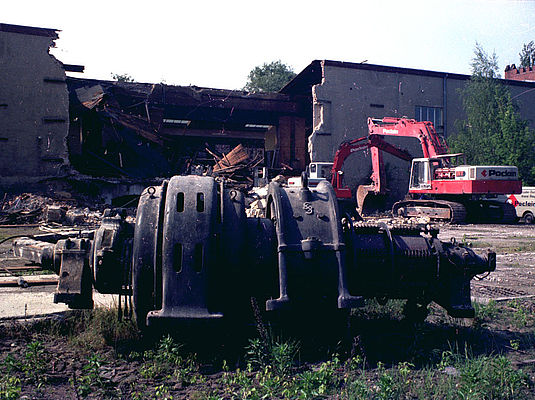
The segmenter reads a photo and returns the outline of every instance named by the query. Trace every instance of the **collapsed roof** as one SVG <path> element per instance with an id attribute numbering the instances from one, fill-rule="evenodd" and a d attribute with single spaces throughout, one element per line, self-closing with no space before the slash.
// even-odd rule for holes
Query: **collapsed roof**
<path id="1" fill-rule="evenodd" d="M 192 86 L 172 86 L 164 84 L 155 84 L 107 81 L 75 78 L 68 78 L 71 109 L 71 162 L 86 172 L 97 164 L 110 174 L 143 177 L 187 172 L 188 163 L 202 163 L 213 158 L 202 152 L 208 147 L 217 152 L 228 151 L 237 144 L 242 144 L 251 151 L 263 151 L 266 135 L 272 127 L 277 127 L 281 117 L 297 117 L 301 112 L 298 105 L 288 95 L 275 93 L 250 93 L 238 90 L 211 89 Z M 139 160 L 151 161 L 148 164 Z"/>

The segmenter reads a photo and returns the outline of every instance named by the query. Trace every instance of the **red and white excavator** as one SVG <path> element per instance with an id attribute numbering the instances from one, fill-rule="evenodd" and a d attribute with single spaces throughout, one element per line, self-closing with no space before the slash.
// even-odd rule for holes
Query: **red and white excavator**
<path id="1" fill-rule="evenodd" d="M 408 193 L 405 199 L 394 204 L 392 210 L 393 214 L 406 217 L 427 216 L 434 220 L 458 223 L 466 220 L 503 223 L 511 223 L 517 219 L 514 207 L 497 199 L 497 195 L 521 193 L 522 187 L 516 166 L 471 166 L 463 163 L 464 157 L 463 153 L 447 154 L 448 148 L 443 138 L 437 134 L 431 122 L 426 121 L 420 122 L 412 119 L 387 117 L 382 119 L 368 119 L 368 136 L 342 143 L 336 153 L 331 170 L 331 181 L 338 199 L 342 202 L 354 201 L 352 191 L 342 183 L 342 167 L 348 156 L 364 149 L 370 149 L 372 164 L 371 184 L 359 186 L 356 193 L 357 210 L 362 214 L 368 201 L 383 198 L 388 193 L 382 156 L 382 150 L 412 163 L 410 176 Z M 412 159 L 409 153 L 385 141 L 384 136 L 414 138 L 419 140 L 424 157 Z M 312 163 L 309 167 L 309 185 L 322 177 L 311 175 Z M 300 184 L 300 182 L 289 180 L 289 186 Z M 324 171 L 327 165 L 322 165 Z"/>

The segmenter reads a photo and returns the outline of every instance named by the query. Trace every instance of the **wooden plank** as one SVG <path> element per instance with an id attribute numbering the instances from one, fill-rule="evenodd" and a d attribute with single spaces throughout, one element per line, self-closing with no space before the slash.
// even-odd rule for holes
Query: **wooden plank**
<path id="1" fill-rule="evenodd" d="M 0 267 L 1 269 L 9 271 L 13 271 L 32 270 L 42 270 L 42 267 L 40 266 L 3 266 L 5 267 Z"/>
<path id="2" fill-rule="evenodd" d="M 235 147 L 232 151 L 222 157 L 224 158 L 217 163 L 212 170 L 217 171 L 224 168 L 234 166 L 250 158 L 247 152 L 240 143 L 239 145 Z"/>
<path id="3" fill-rule="evenodd" d="M 26 279 L 29 277 L 23 277 L 24 281 L 30 286 L 53 285 L 55 285 L 59 282 L 57 277 L 52 278 L 30 279 Z M 19 283 L 19 277 L 15 278 L 3 279 L 0 282 L 0 287 L 15 287 L 19 286 L 18 281 Z"/>

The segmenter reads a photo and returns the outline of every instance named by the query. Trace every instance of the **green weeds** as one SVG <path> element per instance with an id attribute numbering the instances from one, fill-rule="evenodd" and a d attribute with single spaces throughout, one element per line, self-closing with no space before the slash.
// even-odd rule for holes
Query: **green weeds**
<path id="1" fill-rule="evenodd" d="M 509 309 L 512 313 L 511 319 L 514 326 L 518 328 L 522 328 L 533 325 L 533 320 L 532 311 L 528 307 L 526 303 L 515 299 L 508 302 L 507 305 Z"/>
<path id="2" fill-rule="evenodd" d="M 39 390 L 39 396 L 47 397 L 58 383 L 57 371 L 64 371 L 64 381 L 68 391 L 75 392 L 78 398 L 93 398 L 172 399 L 188 397 L 194 399 L 316 399 L 320 398 L 388 400 L 395 399 L 516 399 L 535 398 L 529 375 L 515 367 L 507 357 L 532 357 L 534 346 L 532 304 L 530 299 L 475 305 L 478 319 L 508 326 L 508 333 L 494 333 L 492 347 L 478 346 L 490 331 L 481 327 L 468 332 L 449 325 L 447 321 L 414 326 L 397 322 L 402 319 L 403 301 L 393 301 L 382 307 L 375 301 L 368 301 L 365 310 L 358 310 L 367 325 L 360 331 L 358 355 L 345 360 L 334 354 L 318 363 L 302 362 L 308 356 L 295 340 L 280 340 L 264 329 L 259 330 L 260 338 L 251 339 L 243 350 L 245 357 L 237 367 L 229 368 L 226 362 L 218 372 L 215 359 L 199 360 L 171 336 L 166 336 L 155 342 L 142 344 L 149 347 L 130 347 L 130 353 L 117 353 L 112 350 L 121 340 L 135 337 L 127 322 L 117 320 L 115 311 L 96 310 L 94 315 L 83 312 L 48 326 L 48 333 L 25 328 L 26 345 L 22 334 L 17 334 L 15 341 L 0 342 L 8 350 L 0 355 L 0 400 L 12 400 Z M 59 343 L 51 332 L 60 332 L 72 356 L 56 359 L 49 343 Z M 375 340 L 386 346 L 383 336 L 398 346 L 406 346 L 408 350 L 393 357 L 383 349 L 374 353 Z M 115 377 L 121 377 L 125 370 L 136 380 L 115 382 Z M 380 336 L 378 329 L 382 332 L 400 328 L 399 333 Z M 201 371 L 215 369 L 217 374 L 204 376 Z M 451 340 L 450 350 L 442 351 Z M 367 319 L 381 319 L 380 324 Z M 121 374 L 110 373 L 117 368 Z M 91 342 L 83 345 L 82 338 Z M 473 346 L 476 356 L 469 350 Z M 91 353 L 82 350 L 95 349 Z"/>
<path id="3" fill-rule="evenodd" d="M 76 391 L 78 395 L 84 397 L 98 389 L 105 388 L 107 381 L 100 376 L 100 370 L 103 364 L 103 360 L 96 354 L 88 358 L 79 375 L 78 376 L 75 372 L 70 380 L 70 383 Z"/>
<path id="4" fill-rule="evenodd" d="M 295 358 L 298 352 L 299 348 L 298 344 L 294 341 L 279 341 L 271 339 L 271 335 L 268 339 L 257 338 L 249 340 L 249 345 L 246 349 L 246 358 L 253 368 L 263 368 L 268 367 L 274 371 L 277 375 L 284 375 L 290 372 Z"/>
<path id="5" fill-rule="evenodd" d="M 492 300 L 485 304 L 474 302 L 473 305 L 477 319 L 483 322 L 488 322 L 493 320 L 497 318 L 499 314 L 500 310 L 496 301 Z"/>
<path id="6" fill-rule="evenodd" d="M 175 381 L 181 385 L 188 385 L 204 381 L 203 376 L 198 373 L 199 367 L 195 355 L 183 355 L 182 346 L 176 343 L 174 339 L 168 335 L 160 340 L 156 350 L 149 350 L 145 351 L 142 357 L 143 361 L 139 371 L 141 376 L 146 379 L 169 379 Z"/>
<path id="7" fill-rule="evenodd" d="M 12 354 L 8 354 L 5 358 L 2 364 L 3 370 L 8 374 L 14 374 L 19 373 L 23 377 L 25 382 L 30 383 L 39 389 L 47 382 L 47 378 L 46 374 L 48 367 L 50 356 L 40 341 L 32 341 L 31 343 L 27 344 L 23 352 L 22 357 L 17 358 Z"/>
<path id="8" fill-rule="evenodd" d="M 19 378 L 7 375 L 9 376 L 0 376 L 0 399 L 5 400 L 14 400 L 19 398 L 21 393 L 21 382 Z"/>

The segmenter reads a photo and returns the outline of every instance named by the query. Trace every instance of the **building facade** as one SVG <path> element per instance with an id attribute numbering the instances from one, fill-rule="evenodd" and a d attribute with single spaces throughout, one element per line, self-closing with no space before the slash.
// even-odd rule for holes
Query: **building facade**
<path id="1" fill-rule="evenodd" d="M 0 25 L 0 151 L 0 176 L 3 183 L 14 184 L 35 181 L 48 177 L 56 177 L 65 174 L 68 165 L 67 140 L 69 116 L 68 112 L 69 102 L 64 66 L 48 52 L 58 37 L 57 30 L 4 24 Z"/>
<path id="2" fill-rule="evenodd" d="M 307 121 L 308 152 L 311 161 L 332 161 L 336 151 L 342 142 L 367 135 L 367 118 L 404 117 L 433 122 L 438 133 L 446 137 L 454 133 L 456 121 L 464 119 L 461 92 L 471 76 L 458 74 L 367 64 L 358 64 L 325 60 L 321 61 L 315 60 L 281 91 L 291 94 L 303 103 L 303 108 L 308 107 L 310 115 Z M 509 80 L 501 80 L 509 87 L 512 97 L 518 102 L 520 115 L 535 128 L 535 83 Z M 386 172 L 392 201 L 402 198 L 407 193 L 410 165 L 385 153 Z M 348 159 L 344 167 L 345 181 L 352 190 L 361 184 L 368 184 L 371 173 L 371 160 L 368 154 L 362 152 Z M 388 137 L 388 141 L 409 151 L 413 157 L 422 157 L 422 151 L 417 139 L 395 138 Z"/>

